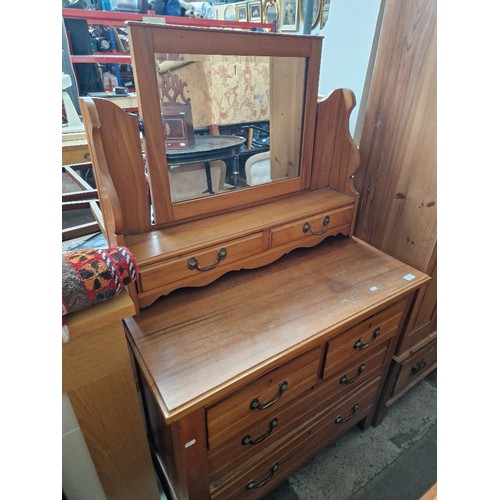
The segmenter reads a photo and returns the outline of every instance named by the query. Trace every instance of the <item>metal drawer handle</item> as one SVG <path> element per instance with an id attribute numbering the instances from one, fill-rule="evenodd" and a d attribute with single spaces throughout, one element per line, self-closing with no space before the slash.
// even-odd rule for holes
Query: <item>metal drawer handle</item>
<path id="1" fill-rule="evenodd" d="M 340 384 L 344 384 L 348 385 L 354 382 L 359 378 L 366 367 L 365 364 L 361 364 L 358 369 L 358 375 L 357 375 L 350 379 L 348 379 L 346 375 L 342 376 L 339 382 Z"/>
<path id="2" fill-rule="evenodd" d="M 382 328 L 378 327 L 374 330 L 373 334 L 372 339 L 368 342 L 364 344 L 361 341 L 361 339 L 358 339 L 354 344 L 353 348 L 362 350 L 365 349 L 371 345 L 380 334 L 381 333 L 381 329 Z"/>
<path id="3" fill-rule="evenodd" d="M 218 266 L 220 262 L 226 258 L 227 252 L 225 248 L 221 248 L 217 254 L 217 258 L 216 262 L 212 264 L 205 267 L 200 267 L 198 261 L 196 257 L 192 257 L 188 260 L 187 265 L 190 270 L 196 269 L 201 272 L 209 271 L 209 270 L 213 269 Z"/>
<path id="4" fill-rule="evenodd" d="M 305 223 L 303 227 L 303 232 L 305 233 L 309 232 L 314 235 L 321 235 L 326 233 L 328 229 L 328 227 L 330 220 L 329 216 L 325 216 L 322 224 L 325 229 L 321 231 L 317 232 L 312 231 L 311 224 L 308 222 Z"/>
<path id="5" fill-rule="evenodd" d="M 266 403 L 260 403 L 258 398 L 251 401 L 250 405 L 250 409 L 254 410 L 255 409 L 263 410 L 268 408 L 276 403 L 280 399 L 282 394 L 287 390 L 289 382 L 285 381 L 280 384 L 276 397 Z"/>
<path id="6" fill-rule="evenodd" d="M 344 418 L 343 418 L 340 416 L 339 416 L 335 419 L 335 423 L 337 424 L 344 423 L 350 420 L 354 415 L 358 409 L 359 408 L 359 404 L 355 404 L 352 408 L 352 413 L 348 416 Z"/>
<path id="7" fill-rule="evenodd" d="M 241 442 L 242 445 L 250 444 L 251 445 L 255 445 L 260 443 L 270 436 L 273 430 L 278 424 L 278 419 L 274 417 L 269 424 L 269 428 L 268 432 L 267 432 L 255 440 L 252 440 L 251 436 L 248 435 L 243 438 Z"/>
<path id="8" fill-rule="evenodd" d="M 412 375 L 415 375 L 419 373 L 426 365 L 427 364 L 425 360 L 423 359 L 421 360 L 413 366 L 411 371 Z"/>
<path id="9" fill-rule="evenodd" d="M 274 464 L 273 464 L 270 470 L 270 473 L 265 479 L 258 483 L 253 482 L 255 481 L 250 481 L 247 485 L 247 489 L 252 489 L 259 488 L 263 486 L 273 478 L 274 474 L 278 469 L 280 464 L 276 463 Z"/>

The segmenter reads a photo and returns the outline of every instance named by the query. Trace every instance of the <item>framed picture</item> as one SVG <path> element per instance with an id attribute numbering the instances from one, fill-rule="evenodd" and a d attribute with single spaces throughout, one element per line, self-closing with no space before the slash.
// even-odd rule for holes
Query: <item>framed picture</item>
<path id="1" fill-rule="evenodd" d="M 325 26 L 327 22 L 328 18 L 329 10 L 328 8 L 324 8 L 321 10 L 320 19 L 320 30 L 322 30 Z"/>
<path id="2" fill-rule="evenodd" d="M 281 11 L 282 23 L 279 31 L 290 31 L 294 32 L 297 31 L 298 25 L 298 6 L 299 0 L 281 0 Z"/>
<path id="3" fill-rule="evenodd" d="M 234 5 L 229 5 L 225 7 L 224 14 L 224 20 L 229 21 L 236 21 L 236 10 Z"/>
<path id="4" fill-rule="evenodd" d="M 266 0 L 264 4 L 263 13 L 263 22 L 268 23 L 276 22 L 276 26 L 279 22 L 279 18 L 280 14 L 279 9 L 279 5 L 276 0 Z"/>
<path id="5" fill-rule="evenodd" d="M 313 2 L 313 6 L 311 22 L 311 28 L 312 28 L 316 27 L 319 21 L 320 17 L 320 13 L 322 6 L 323 0 L 312 0 Z M 302 23 L 303 21 L 304 23 L 306 2 L 303 0 L 301 2 L 301 15 Z"/>
<path id="6" fill-rule="evenodd" d="M 248 8 L 249 20 L 255 22 L 262 22 L 262 5 L 261 0 L 257 0 L 248 3 Z"/>
<path id="7" fill-rule="evenodd" d="M 248 15 L 247 4 L 245 3 L 240 3 L 242 4 L 237 4 L 236 7 L 237 20 L 241 22 L 244 22 L 248 21 Z"/>

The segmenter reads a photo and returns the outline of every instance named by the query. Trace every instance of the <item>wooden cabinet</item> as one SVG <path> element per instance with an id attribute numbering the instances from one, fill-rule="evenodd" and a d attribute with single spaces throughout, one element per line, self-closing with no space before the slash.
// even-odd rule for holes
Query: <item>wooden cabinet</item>
<path id="1" fill-rule="evenodd" d="M 259 498 L 274 488 L 313 454 L 359 422 L 366 426 L 371 423 L 379 394 L 397 344 L 401 328 L 416 291 L 429 280 L 428 276 L 355 239 L 328 239 L 313 249 L 296 251 L 268 267 L 226 276 L 208 286 L 195 290 L 178 290 L 175 294 L 160 299 L 135 318 L 126 318 L 125 323 L 140 375 L 146 417 L 153 449 L 165 482 L 178 498 Z"/>
<path id="2" fill-rule="evenodd" d="M 109 242 L 129 247 L 141 271 L 136 288 L 132 289 L 138 313 L 124 320 L 140 387 L 150 443 L 164 487 L 177 499 L 205 499 L 260 498 L 280 483 L 291 472 L 354 425 L 370 426 L 408 312 L 419 290 L 429 282 L 428 275 L 352 236 L 359 197 L 352 180 L 359 163 L 359 153 L 348 132 L 349 113 L 355 104 L 353 93 L 340 88 L 319 103 L 317 99 L 321 38 L 246 32 L 213 31 L 128 23 L 146 148 L 144 156 L 140 147 L 138 120 L 104 100 L 84 98 L 81 102 Z M 262 102 L 270 102 L 270 182 L 256 186 L 229 185 L 221 193 L 206 193 L 178 203 L 169 183 L 168 142 L 163 128 L 156 61 L 190 68 L 189 81 L 196 83 L 204 63 L 237 73 L 242 64 L 265 73 Z M 205 177 L 209 165 L 199 171 Z M 223 64 L 212 56 L 221 55 Z"/>
<path id="3" fill-rule="evenodd" d="M 375 68 L 367 102 L 366 115 L 360 144 L 361 166 L 356 175 L 356 186 L 361 194 L 355 232 L 358 237 L 432 276 L 432 281 L 421 290 L 405 325 L 393 362 L 375 422 L 379 423 L 391 405 L 417 382 L 436 368 L 435 348 L 437 307 L 437 205 L 436 132 L 437 128 L 436 97 L 436 0 L 427 0 L 417 3 L 410 0 L 388 0 L 385 5 Z M 423 358 L 431 357 L 423 368 L 409 376 L 405 369 L 412 362 L 416 351 L 420 351 Z"/>
<path id="4" fill-rule="evenodd" d="M 122 323 L 123 318 L 134 313 L 134 305 L 127 293 L 123 292 L 118 297 L 66 316 L 70 339 L 62 347 L 62 390 L 68 395 L 87 445 L 103 489 L 108 499 L 133 500 L 138 498 L 158 500 L 160 496 L 149 449 L 127 343 Z"/>

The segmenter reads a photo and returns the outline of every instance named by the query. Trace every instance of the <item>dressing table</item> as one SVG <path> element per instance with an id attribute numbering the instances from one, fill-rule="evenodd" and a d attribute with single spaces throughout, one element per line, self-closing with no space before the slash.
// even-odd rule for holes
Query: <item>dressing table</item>
<path id="1" fill-rule="evenodd" d="M 318 102 L 317 93 L 322 38 L 318 37 L 128 23 L 141 118 L 144 125 L 145 156 L 141 150 L 138 120 L 105 100 L 82 98 L 81 103 L 109 244 L 127 246 L 135 257 L 141 275 L 131 293 L 137 313 L 123 321 L 131 351 L 151 449 L 161 482 L 175 499 L 206 499 L 261 498 L 312 456 L 357 424 L 369 426 L 404 322 L 428 276 L 352 236 L 359 195 L 352 184 L 360 156 L 348 130 L 349 115 L 355 104 L 353 93 L 341 88 Z M 162 130 L 157 64 L 166 60 L 185 61 L 183 80 L 205 82 L 210 102 L 222 94 L 231 103 L 224 81 L 255 81 L 258 74 L 267 88 L 261 99 L 241 99 L 241 106 L 256 106 L 269 101 L 270 141 L 270 182 L 254 186 L 232 186 L 217 193 L 175 202 L 175 187 L 170 183 L 168 157 Z"/>

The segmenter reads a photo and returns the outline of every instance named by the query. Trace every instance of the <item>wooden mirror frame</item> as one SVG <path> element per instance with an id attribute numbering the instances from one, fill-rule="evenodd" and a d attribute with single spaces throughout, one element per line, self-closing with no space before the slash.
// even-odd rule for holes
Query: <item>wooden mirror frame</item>
<path id="1" fill-rule="evenodd" d="M 144 125 L 145 147 L 151 196 L 156 228 L 179 221 L 207 216 L 267 201 L 271 199 L 309 189 L 311 174 L 316 116 L 316 110 L 322 38 L 317 36 L 300 36 L 228 30 L 128 22 L 128 26 L 139 108 Z M 270 56 L 306 58 L 306 74 L 299 170 L 300 176 L 231 192 L 177 203 L 171 203 L 166 154 L 162 128 L 155 59 L 157 53 Z M 284 44 L 283 37 L 288 37 Z"/>

